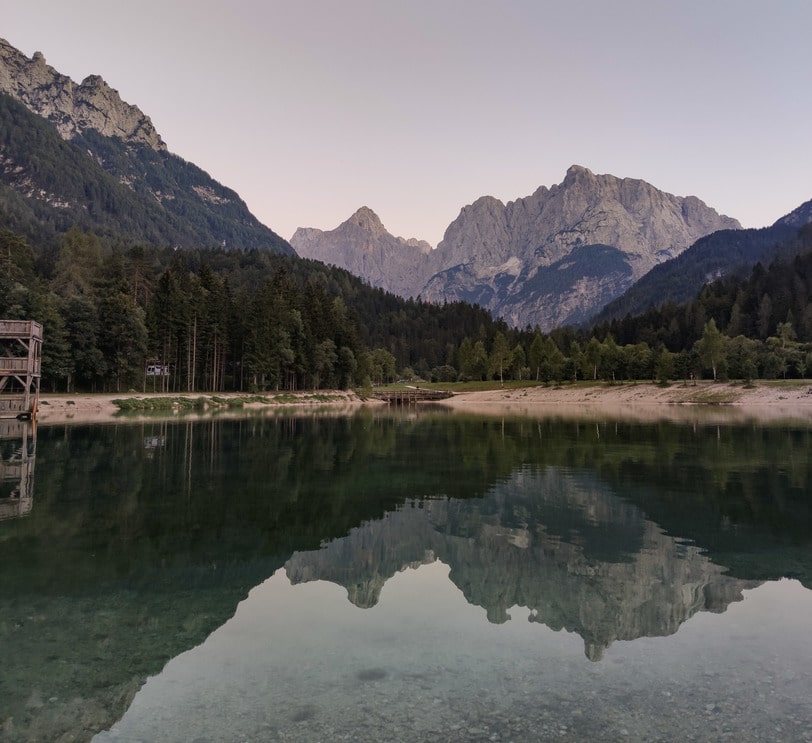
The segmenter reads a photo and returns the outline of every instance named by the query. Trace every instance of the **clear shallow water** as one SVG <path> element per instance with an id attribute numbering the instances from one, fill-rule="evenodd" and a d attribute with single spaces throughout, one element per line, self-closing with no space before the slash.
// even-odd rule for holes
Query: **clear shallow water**
<path id="1" fill-rule="evenodd" d="M 5 661 L 0 676 L 0 720 L 7 740 L 187 741 L 288 740 L 812 740 L 812 646 L 807 642 L 812 605 L 811 433 L 808 429 L 624 424 L 523 419 L 499 420 L 428 414 L 410 418 L 361 415 L 350 418 L 289 418 L 39 429 L 33 509 L 26 517 L 0 523 L 0 640 Z"/>

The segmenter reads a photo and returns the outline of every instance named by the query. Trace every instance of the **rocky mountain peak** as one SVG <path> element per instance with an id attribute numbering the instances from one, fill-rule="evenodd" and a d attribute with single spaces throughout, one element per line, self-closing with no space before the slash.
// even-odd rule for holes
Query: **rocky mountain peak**
<path id="1" fill-rule="evenodd" d="M 591 170 L 581 165 L 573 164 L 568 169 L 565 176 L 564 183 L 576 181 L 579 179 L 590 179 L 594 180 L 596 176 Z"/>
<path id="2" fill-rule="evenodd" d="M 378 216 L 373 210 L 366 206 L 362 206 L 349 218 L 345 224 L 355 225 L 363 230 L 376 235 L 381 235 L 387 232 Z"/>
<path id="3" fill-rule="evenodd" d="M 71 139 L 87 130 L 95 130 L 107 137 L 117 137 L 126 142 L 145 144 L 155 150 L 166 151 L 166 146 L 149 118 L 138 108 L 123 101 L 116 90 L 112 88 L 98 75 L 89 75 L 78 85 L 48 65 L 43 54 L 37 51 L 30 59 L 5 40 L 0 38 L 0 92 L 8 94 L 23 103 L 28 109 L 50 121 L 64 139 Z"/>
<path id="4" fill-rule="evenodd" d="M 317 260 L 344 268 L 354 274 L 363 277 L 373 285 L 402 296 L 411 296 L 415 285 L 415 272 L 420 271 L 423 276 L 426 255 L 432 252 L 431 245 L 424 241 L 393 236 L 388 232 L 375 212 L 367 206 L 362 206 L 348 219 L 333 230 L 325 231 L 313 228 L 298 228 L 289 241 L 301 257 Z"/>
<path id="5" fill-rule="evenodd" d="M 695 197 L 679 197 L 661 191 L 642 180 L 595 174 L 584 166 L 572 165 L 561 183 L 506 204 L 487 196 L 462 209 L 431 257 L 433 273 L 418 294 L 425 300 L 433 302 L 463 300 L 479 303 L 518 327 L 538 324 L 542 330 L 584 320 L 654 266 L 682 252 L 699 238 L 719 229 L 740 228 L 738 221 L 720 215 Z"/>
<path id="6" fill-rule="evenodd" d="M 462 208 L 435 251 L 425 242 L 391 237 L 373 211 L 365 206 L 331 232 L 300 228 L 290 241 L 300 255 L 343 267 L 373 284 L 399 295 L 434 302 L 465 300 L 485 307 L 517 327 L 538 325 L 542 330 L 587 319 L 653 267 L 685 250 L 696 240 L 716 230 L 740 228 L 738 221 L 719 214 L 694 196 L 680 197 L 663 192 L 643 180 L 596 173 L 581 165 L 572 164 L 561 184 L 538 187 L 533 194 L 505 203 L 491 195 L 482 196 Z"/>

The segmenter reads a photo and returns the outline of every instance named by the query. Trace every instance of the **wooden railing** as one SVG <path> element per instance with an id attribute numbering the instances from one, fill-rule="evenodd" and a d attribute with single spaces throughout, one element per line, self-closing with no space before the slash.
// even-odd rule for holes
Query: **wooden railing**
<path id="1" fill-rule="evenodd" d="M 42 340 L 42 324 L 35 321 L 27 320 L 0 320 L 0 338 L 32 338 L 38 340 Z"/>
<path id="2" fill-rule="evenodd" d="M 8 357 L 0 356 L 0 375 L 11 374 L 39 374 L 39 360 L 26 357 Z"/>

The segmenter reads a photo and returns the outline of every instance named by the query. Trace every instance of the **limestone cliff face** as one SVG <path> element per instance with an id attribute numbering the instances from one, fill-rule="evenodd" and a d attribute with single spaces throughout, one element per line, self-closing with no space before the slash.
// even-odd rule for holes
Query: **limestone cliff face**
<path id="1" fill-rule="evenodd" d="M 665 193 L 641 180 L 594 174 L 582 166 L 571 166 L 561 184 L 549 188 L 541 187 L 531 196 L 505 204 L 488 196 L 463 209 L 431 256 L 433 275 L 419 292 L 426 301 L 462 299 L 478 301 L 516 326 L 539 324 L 542 329 L 586 319 L 656 265 L 679 254 L 702 236 L 719 229 L 740 228 L 738 221 L 718 214 L 695 197 L 680 197 Z M 599 248 L 614 248 L 612 259 L 606 266 L 607 253 L 590 257 Z"/>
<path id="2" fill-rule="evenodd" d="M 290 243 L 301 257 L 313 259 L 341 267 L 379 287 L 401 296 L 413 296 L 416 284 L 414 272 L 425 264 L 425 256 L 430 253 L 431 247 L 428 242 L 392 236 L 384 227 L 377 215 L 367 207 L 362 207 L 347 220 L 333 230 L 325 232 L 314 228 L 299 228 L 291 238 Z"/>
<path id="3" fill-rule="evenodd" d="M 116 90 L 112 88 L 99 76 L 91 75 L 78 84 L 48 65 L 40 52 L 36 52 L 30 59 L 3 39 L 0 39 L 0 91 L 15 97 L 33 112 L 52 122 L 64 139 L 71 139 L 89 128 L 109 137 L 117 137 L 126 142 L 137 142 L 145 144 L 157 151 L 165 151 L 166 147 L 149 118 L 139 109 L 123 101 Z"/>
<path id="4" fill-rule="evenodd" d="M 727 577 L 724 568 L 711 562 L 700 549 L 667 535 L 642 513 L 591 478 L 571 475 L 549 468 L 544 471 L 521 469 L 482 500 L 434 500 L 407 506 L 381 520 L 369 522 L 314 552 L 295 552 L 285 567 L 292 583 L 321 579 L 344 585 L 352 602 L 365 609 L 377 603 L 383 584 L 398 571 L 437 560 L 450 565 L 450 578 L 470 603 L 484 607 L 491 622 L 509 621 L 511 607 L 528 607 L 531 621 L 578 633 L 584 640 L 586 656 L 598 661 L 612 641 L 674 634 L 682 623 L 699 611 L 723 612 L 732 601 L 742 600 L 742 591 L 758 584 Z"/>
<path id="5" fill-rule="evenodd" d="M 685 250 L 699 238 L 720 229 L 740 228 L 738 221 L 720 215 L 694 196 L 679 197 L 661 191 L 642 180 L 595 174 L 580 165 L 570 167 L 562 184 L 540 188 L 531 195 L 506 204 L 491 196 L 483 196 L 461 210 L 434 251 L 426 244 L 392 237 L 366 207 L 332 232 L 301 228 L 290 241 L 300 255 L 340 266 L 374 284 L 400 295 L 438 303 L 459 300 L 480 304 L 517 327 L 538 324 L 543 330 L 587 319 L 655 266 Z"/>

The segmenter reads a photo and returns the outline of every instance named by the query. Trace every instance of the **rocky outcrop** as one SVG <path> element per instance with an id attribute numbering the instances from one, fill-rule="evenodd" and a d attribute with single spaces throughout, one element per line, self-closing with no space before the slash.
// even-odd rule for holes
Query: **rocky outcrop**
<path id="1" fill-rule="evenodd" d="M 119 138 L 126 142 L 140 142 L 157 151 L 165 151 L 166 147 L 149 118 L 140 109 L 123 101 L 116 90 L 112 88 L 99 76 L 91 75 L 78 84 L 48 65 L 42 53 L 36 52 L 30 59 L 3 39 L 0 39 L 0 92 L 6 93 L 20 101 L 31 111 L 51 121 L 64 139 L 69 139 L 89 129 L 97 131 L 105 136 Z"/>
<path id="2" fill-rule="evenodd" d="M 561 184 L 548 188 L 542 187 L 528 197 L 504 204 L 488 196 L 465 208 L 447 230 L 432 258 L 435 272 L 419 293 L 426 301 L 475 300 L 516 326 L 538 325 L 543 329 L 584 320 L 658 264 L 681 253 L 700 237 L 719 229 L 740 227 L 737 221 L 720 215 L 695 197 L 678 197 L 661 191 L 642 180 L 595 174 L 582 166 L 571 166 Z M 616 250 L 612 256 L 605 251 L 606 247 Z M 611 257 L 608 266 L 601 263 Z"/>
<path id="3" fill-rule="evenodd" d="M 265 249 L 292 256 L 292 247 L 255 218 L 237 193 L 219 183 L 201 168 L 170 153 L 150 120 L 139 108 L 128 104 L 100 77 L 92 74 L 79 84 L 49 66 L 39 51 L 30 59 L 0 38 L 0 117 L 5 123 L 0 150 L 0 192 L 10 189 L 15 195 L 0 194 L 3 201 L 22 199 L 29 213 L 26 217 L 44 242 L 76 225 L 129 242 L 185 248 L 217 246 L 240 249 Z"/>
<path id="4" fill-rule="evenodd" d="M 346 587 L 350 601 L 366 609 L 377 603 L 383 584 L 398 571 L 439 560 L 450 566 L 450 578 L 470 603 L 484 608 L 491 623 L 509 621 L 511 607 L 528 607 L 531 621 L 577 633 L 583 638 L 587 657 L 597 662 L 613 641 L 674 634 L 679 626 L 699 611 L 723 612 L 731 602 L 741 600 L 743 590 L 758 584 L 729 577 L 725 568 L 710 561 L 700 549 L 668 535 L 634 506 L 621 499 L 596 480 L 548 468 L 544 471 L 521 469 L 482 499 L 461 500 L 449 499 L 410 504 L 378 521 L 368 522 L 315 552 L 295 552 L 285 566 L 291 583 L 325 579 Z"/>
<path id="5" fill-rule="evenodd" d="M 679 197 L 661 191 L 642 180 L 595 174 L 586 168 L 573 165 L 560 185 L 539 188 L 534 194 L 506 204 L 488 195 L 463 208 L 448 228 L 436 250 L 428 250 L 426 242 L 409 252 L 408 242 L 387 234 L 378 219 L 357 219 L 364 209 L 332 232 L 301 228 L 290 241 L 301 255 L 336 264 L 377 285 L 406 297 L 418 297 L 434 303 L 459 300 L 480 304 L 517 327 L 538 324 L 543 330 L 587 319 L 657 265 L 681 253 L 700 238 L 719 229 L 739 229 L 738 221 L 720 215 L 694 196 Z"/>
<path id="6" fill-rule="evenodd" d="M 415 271 L 427 266 L 425 258 L 432 251 L 428 242 L 392 236 L 385 228 L 376 214 L 367 207 L 362 207 L 347 220 L 333 230 L 325 232 L 314 228 L 299 228 L 291 238 L 290 243 L 301 257 L 312 259 L 341 267 L 379 287 L 401 296 L 413 296 L 415 284 Z"/>

